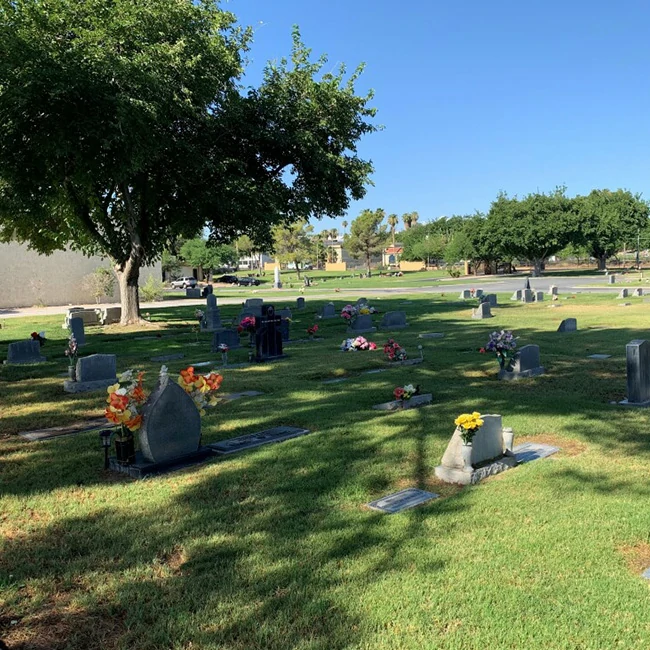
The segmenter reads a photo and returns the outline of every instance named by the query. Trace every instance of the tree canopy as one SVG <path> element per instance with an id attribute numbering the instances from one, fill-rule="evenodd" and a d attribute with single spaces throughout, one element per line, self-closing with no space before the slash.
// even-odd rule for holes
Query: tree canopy
<path id="1" fill-rule="evenodd" d="M 270 242 L 272 226 L 325 215 L 341 216 L 352 199 L 362 198 L 373 166 L 357 155 L 357 142 L 374 129 L 370 95 L 358 96 L 354 88 L 362 68 L 347 77 L 344 66 L 324 73 L 325 57 L 313 62 L 296 29 L 291 59 L 268 65 L 259 88 L 240 88 L 244 54 L 251 45 L 251 30 L 238 28 L 234 14 L 220 9 L 216 1 L 100 0 L 17 0 L 0 4 L 0 239 L 26 241 L 39 252 L 47 253 L 70 246 L 88 254 L 101 253 L 111 258 L 120 283 L 123 324 L 139 317 L 137 285 L 140 266 L 158 260 L 169 241 L 179 236 L 191 238 L 207 227 L 212 242 L 229 242 L 246 233 L 260 247 Z"/>
<path id="2" fill-rule="evenodd" d="M 373 256 L 381 253 L 388 242 L 387 226 L 382 223 L 385 217 L 384 209 L 370 210 L 366 209 L 351 223 L 350 232 L 344 239 L 344 244 L 351 255 L 357 259 L 365 259 L 368 275 L 371 275 L 371 261 Z"/>

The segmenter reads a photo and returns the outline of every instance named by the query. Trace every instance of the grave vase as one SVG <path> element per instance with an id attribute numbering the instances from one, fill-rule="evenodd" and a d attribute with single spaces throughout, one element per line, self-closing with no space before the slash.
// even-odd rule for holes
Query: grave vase
<path id="1" fill-rule="evenodd" d="M 228 364 L 228 354 L 227 352 L 223 352 L 221 356 L 222 356 L 222 364 L 225 368 Z"/>
<path id="2" fill-rule="evenodd" d="M 503 441 L 505 449 L 505 454 L 512 454 L 513 447 L 514 441 L 514 433 L 512 428 L 506 427 L 508 428 L 503 428 L 502 434 L 503 436 Z"/>
<path id="3" fill-rule="evenodd" d="M 471 462 L 473 447 L 471 441 L 470 443 L 462 443 L 461 448 L 461 456 L 464 465 L 464 469 L 471 472 L 473 469 Z"/>
<path id="4" fill-rule="evenodd" d="M 119 464 L 128 465 L 135 462 L 135 447 L 134 438 L 131 432 L 125 433 L 123 428 L 121 435 L 121 439 L 116 439 L 115 441 L 116 457 Z"/>
<path id="5" fill-rule="evenodd" d="M 68 377 L 70 381 L 76 381 L 76 365 L 69 365 L 68 368 Z"/>

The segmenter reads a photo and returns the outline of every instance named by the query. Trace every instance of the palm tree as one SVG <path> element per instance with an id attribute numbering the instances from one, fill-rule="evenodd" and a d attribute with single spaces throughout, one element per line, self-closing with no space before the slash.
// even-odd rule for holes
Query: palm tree
<path id="1" fill-rule="evenodd" d="M 391 229 L 392 241 L 392 246 L 395 247 L 395 229 L 399 222 L 399 217 L 395 214 L 390 214 L 387 219 L 387 222 Z"/>
<path id="2" fill-rule="evenodd" d="M 342 224 L 343 230 L 345 234 L 345 232 L 346 228 L 347 230 L 348 223 L 347 221 L 343 221 Z"/>
<path id="3" fill-rule="evenodd" d="M 338 230 L 335 228 L 331 230 L 330 231 L 330 237 L 333 241 L 337 241 L 339 236 Z"/>
<path id="4" fill-rule="evenodd" d="M 402 219 L 404 224 L 405 231 L 411 227 L 412 222 L 412 218 L 411 213 L 406 213 L 402 215 Z"/>
<path id="5" fill-rule="evenodd" d="M 411 226 L 415 226 L 417 222 L 419 219 L 419 214 L 416 212 L 412 212 L 411 215 Z"/>

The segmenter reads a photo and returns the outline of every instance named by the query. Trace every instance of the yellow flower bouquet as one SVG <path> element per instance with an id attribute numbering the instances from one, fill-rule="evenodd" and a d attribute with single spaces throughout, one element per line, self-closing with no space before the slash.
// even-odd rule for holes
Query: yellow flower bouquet
<path id="1" fill-rule="evenodd" d="M 471 444 L 473 438 L 483 424 L 480 413 L 476 412 L 459 415 L 454 422 L 460 434 L 464 444 L 467 445 Z"/>

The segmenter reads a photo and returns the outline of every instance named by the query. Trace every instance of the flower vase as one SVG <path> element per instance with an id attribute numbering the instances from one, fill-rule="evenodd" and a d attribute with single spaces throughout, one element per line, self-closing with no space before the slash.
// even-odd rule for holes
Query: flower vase
<path id="1" fill-rule="evenodd" d="M 470 472 L 474 470 L 471 463 L 472 452 L 473 448 L 472 443 L 462 443 L 461 448 L 461 455 L 463 462 L 463 469 Z"/>
<path id="2" fill-rule="evenodd" d="M 69 365 L 68 368 L 68 377 L 70 381 L 76 381 L 76 366 L 74 365 Z"/>
<path id="3" fill-rule="evenodd" d="M 133 435 L 127 435 L 115 440 L 116 457 L 118 462 L 123 465 L 128 465 L 135 462 L 135 445 Z"/>
<path id="4" fill-rule="evenodd" d="M 254 347 L 254 335 L 251 331 L 251 333 L 249 333 L 249 347 Z"/>
<path id="5" fill-rule="evenodd" d="M 513 455 L 514 433 L 512 428 L 508 427 L 503 429 L 502 433 L 505 450 L 506 455 Z"/>

